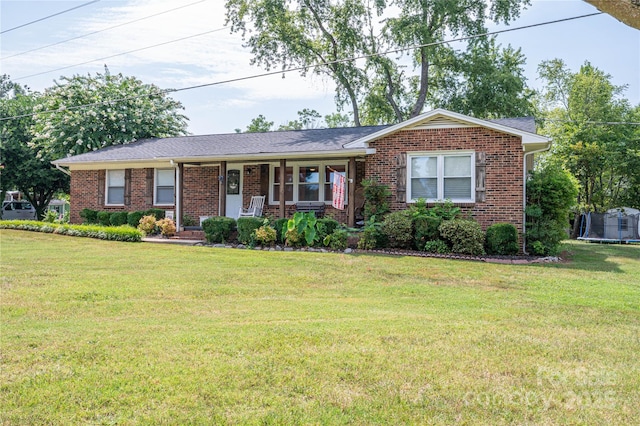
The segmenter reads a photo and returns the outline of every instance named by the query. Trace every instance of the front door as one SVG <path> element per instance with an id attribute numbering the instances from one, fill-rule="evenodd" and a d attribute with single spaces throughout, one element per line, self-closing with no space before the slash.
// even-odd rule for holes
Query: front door
<path id="1" fill-rule="evenodd" d="M 237 168 L 231 168 L 227 170 L 226 183 L 226 216 L 238 219 L 240 208 L 243 208 L 242 204 L 243 200 L 242 195 L 242 183 L 243 175 L 242 173 L 243 167 L 238 165 Z"/>

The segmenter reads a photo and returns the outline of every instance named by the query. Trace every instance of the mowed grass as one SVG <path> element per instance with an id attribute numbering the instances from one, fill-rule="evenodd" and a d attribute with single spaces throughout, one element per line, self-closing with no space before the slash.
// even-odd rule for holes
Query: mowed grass
<path id="1" fill-rule="evenodd" d="M 571 243 L 572 262 L 548 265 L 505 265 L 411 257 L 250 251 L 136 243 L 121 243 L 2 229 L 0 233 L 1 271 L 0 423 L 7 424 L 461 424 L 636 424 L 640 416 L 640 246 L 617 246 Z"/>

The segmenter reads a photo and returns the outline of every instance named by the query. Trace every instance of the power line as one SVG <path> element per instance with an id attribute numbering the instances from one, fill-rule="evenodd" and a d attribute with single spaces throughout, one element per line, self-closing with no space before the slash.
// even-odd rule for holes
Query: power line
<path id="1" fill-rule="evenodd" d="M 54 14 L 50 15 L 44 17 L 12 28 L 0 32 L 2 34 L 21 28 L 41 21 L 60 15 L 77 9 L 85 6 L 101 1 L 99 0 L 93 0 L 83 4 Z"/>
<path id="2" fill-rule="evenodd" d="M 195 2 L 161 12 L 143 17 L 130 21 L 85 34 L 68 39 L 29 50 L 1 58 L 0 60 L 4 60 L 36 51 L 55 46 L 79 39 L 124 26 L 154 17 L 171 12 L 194 5 L 200 3 L 207 1 L 208 0 L 200 0 Z"/>
<path id="3" fill-rule="evenodd" d="M 600 15 L 604 13 L 601 12 L 582 15 L 518 27 L 511 28 L 448 40 L 405 47 L 378 53 L 374 53 L 310 65 L 269 72 L 224 80 L 176 89 L 166 89 L 160 90 L 155 93 L 140 95 L 73 106 L 62 108 L 68 110 L 73 110 L 88 107 L 109 104 L 151 96 L 178 92 L 219 85 L 259 78 L 263 77 L 300 71 L 318 67 L 364 59 L 421 48 L 462 41 L 509 32 L 543 26 Z M 55 113 L 61 109 L 55 109 L 9 117 L 0 118 L 0 121 L 33 116 L 39 114 Z"/>
<path id="4" fill-rule="evenodd" d="M 228 27 L 220 28 L 193 35 L 180 38 L 157 44 L 136 49 L 100 58 L 94 59 L 88 61 L 54 69 L 42 72 L 20 77 L 13 79 L 15 81 L 31 77 L 37 76 L 54 72 L 79 66 L 120 56 L 132 53 L 177 42 L 205 35 L 223 30 Z"/>

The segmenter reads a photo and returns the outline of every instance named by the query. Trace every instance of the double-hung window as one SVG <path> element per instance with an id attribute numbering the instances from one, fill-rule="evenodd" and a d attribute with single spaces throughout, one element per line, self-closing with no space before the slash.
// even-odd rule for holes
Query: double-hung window
<path id="1" fill-rule="evenodd" d="M 473 202 L 475 196 L 474 179 L 475 169 L 475 156 L 473 152 L 458 152 L 444 153 L 437 152 L 433 153 L 408 153 L 409 162 L 407 162 L 408 170 L 408 181 L 407 201 L 414 201 L 421 198 L 428 201 L 449 200 L 456 202 Z"/>
<path id="2" fill-rule="evenodd" d="M 336 172 L 346 175 L 347 166 L 346 163 L 324 162 L 298 162 L 286 167 L 285 176 L 285 201 L 290 204 L 306 201 L 331 203 L 332 199 L 332 186 L 334 173 Z M 275 204 L 279 203 L 280 197 L 280 167 L 272 164 L 271 171 L 271 186 L 270 203 Z"/>
<path id="3" fill-rule="evenodd" d="M 156 169 L 155 174 L 155 200 L 154 205 L 173 205 L 175 201 L 175 169 Z"/>
<path id="4" fill-rule="evenodd" d="M 125 170 L 106 170 L 106 205 L 124 205 L 125 185 Z"/>

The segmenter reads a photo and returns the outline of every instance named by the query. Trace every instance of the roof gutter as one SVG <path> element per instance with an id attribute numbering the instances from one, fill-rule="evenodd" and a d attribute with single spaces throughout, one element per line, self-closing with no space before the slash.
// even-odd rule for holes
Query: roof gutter
<path id="1" fill-rule="evenodd" d="M 70 171 L 63 168 L 58 164 L 54 162 L 51 163 L 54 164 L 56 168 L 65 174 L 69 176 L 71 176 L 71 175 Z"/>

